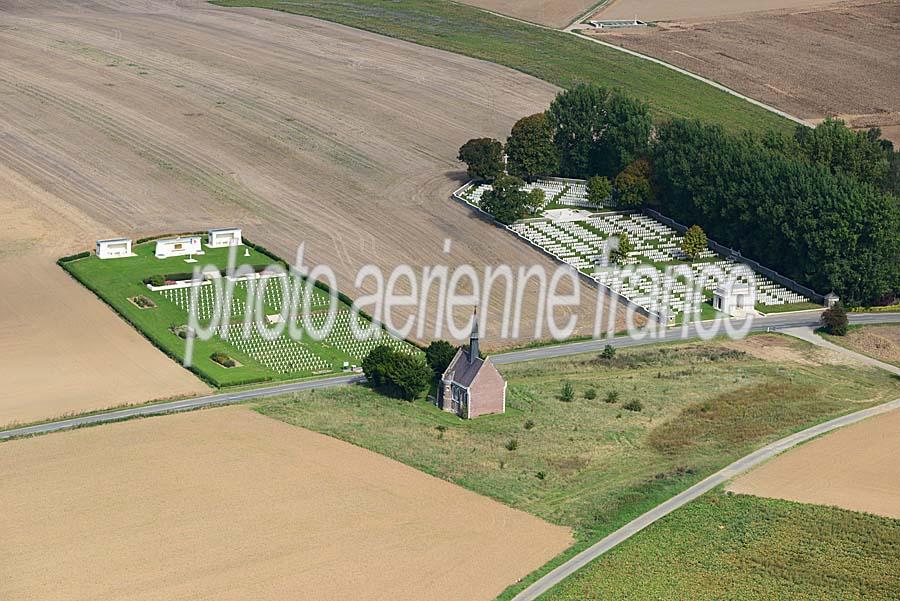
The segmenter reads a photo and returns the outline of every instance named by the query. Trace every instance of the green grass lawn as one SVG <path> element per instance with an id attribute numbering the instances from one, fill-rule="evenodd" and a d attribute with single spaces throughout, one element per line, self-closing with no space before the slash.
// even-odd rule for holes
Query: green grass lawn
<path id="1" fill-rule="evenodd" d="M 158 259 L 154 257 L 155 241 L 134 245 L 135 257 L 102 260 L 94 256 L 62 262 L 63 267 L 140 331 L 156 346 L 175 360 L 182 362 L 185 355 L 185 340 L 172 330 L 188 323 L 186 306 L 179 306 L 160 291 L 150 291 L 142 281 L 149 276 L 191 272 L 195 266 L 215 265 L 221 269 L 227 268 L 228 248 L 206 249 L 204 236 L 204 255 L 196 257 L 197 264 L 185 263 L 185 257 Z M 282 380 L 325 375 L 342 371 L 344 361 L 359 365 L 363 357 L 338 348 L 344 346 L 330 337 L 320 341 L 314 340 L 304 333 L 298 344 L 300 352 L 309 352 L 319 359 L 317 367 L 310 367 L 297 360 L 297 367 L 287 371 L 275 371 L 262 362 L 258 353 L 251 352 L 237 343 L 217 336 L 206 341 L 195 339 L 192 370 L 214 386 L 232 386 L 274 380 Z M 280 261 L 276 258 L 249 247 L 241 247 L 236 254 L 236 265 L 269 265 Z M 327 312 L 330 296 L 322 290 L 313 287 L 310 305 L 312 311 Z M 239 362 L 237 366 L 228 368 L 212 360 L 210 356 L 218 351 Z M 233 294 L 239 306 L 247 300 L 247 290 L 236 286 Z M 131 301 L 136 297 L 146 297 L 156 306 L 141 308 Z M 267 298 L 264 311 L 266 315 L 278 313 L 280 309 Z M 232 324 L 243 324 L 244 313 L 243 309 L 232 312 Z M 339 302 L 339 311 L 347 311 L 348 305 Z M 276 279 L 270 286 L 281 289 Z"/>
<path id="2" fill-rule="evenodd" d="M 798 360 L 776 362 L 759 359 L 720 342 L 665 345 L 620 351 L 610 363 L 594 354 L 501 367 L 509 382 L 507 414 L 464 421 L 420 401 L 412 403 L 386 398 L 362 386 L 285 395 L 258 403 L 255 408 L 265 415 L 349 441 L 556 523 L 573 527 L 580 542 L 590 542 L 758 446 L 816 422 L 896 397 L 900 387 L 888 374 L 818 362 L 818 351 L 806 343 L 772 335 L 752 337 L 741 345 L 775 345 Z M 571 403 L 557 398 L 565 381 L 573 384 L 577 398 Z M 638 413 L 624 408 L 630 401 L 639 401 L 644 409 Z M 584 397 L 590 387 L 597 393 L 593 401 Z"/>
<path id="3" fill-rule="evenodd" d="M 798 601 L 843 600 L 876 601 L 900 598 L 900 521 L 832 508 L 714 492 L 685 506 L 617 547 L 541 598 L 558 601 L 690 599 L 696 601 L 767 601 L 779 599 Z"/>
<path id="4" fill-rule="evenodd" d="M 656 119 L 665 120 L 674 117 L 699 118 L 712 123 L 717 123 L 732 131 L 743 129 L 793 131 L 795 123 L 699 81 L 656 64 L 560 31 L 556 31 L 494 15 L 469 6 L 443 0 L 294 0 L 287 2 L 268 0 L 214 0 L 214 4 L 233 7 L 242 6 L 267 8 L 319 18 L 384 35 L 489 61 L 515 69 L 564 88 L 583 82 L 621 88 L 628 93 L 649 103 Z"/>

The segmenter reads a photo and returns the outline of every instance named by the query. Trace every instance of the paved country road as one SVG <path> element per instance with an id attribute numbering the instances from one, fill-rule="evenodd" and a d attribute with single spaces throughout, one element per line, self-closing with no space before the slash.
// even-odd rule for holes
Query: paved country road
<path id="1" fill-rule="evenodd" d="M 185 400 L 144 405 L 4 430 L 0 432 L 0 440 L 24 436 L 43 434 L 61 430 L 133 418 L 235 403 L 292 392 L 357 383 L 365 380 L 360 374 L 349 374 L 324 379 L 294 382 L 239 391 L 219 393 Z M 625 347 L 699 338 L 698 325 L 693 324 L 686 329 L 679 327 L 664 329 L 662 336 L 641 338 L 624 336 L 607 339 L 592 340 L 514 351 L 493 355 L 492 360 L 497 364 L 505 364 L 564 356 L 600 350 L 606 346 Z M 777 314 L 754 320 L 753 331 L 818 325 L 821 311 Z M 851 314 L 850 319 L 852 324 L 883 323 L 900 323 L 900 313 Z M 699 324 L 701 329 L 709 324 Z"/>
<path id="2" fill-rule="evenodd" d="M 765 461 L 801 443 L 828 432 L 892 410 L 900 409 L 900 398 L 890 402 L 846 415 L 799 432 L 770 444 L 740 459 L 665 502 L 648 511 L 559 566 L 541 578 L 514 597 L 512 601 L 530 601 L 534 600 L 589 563 L 663 517 L 716 487 L 725 483 Z"/>

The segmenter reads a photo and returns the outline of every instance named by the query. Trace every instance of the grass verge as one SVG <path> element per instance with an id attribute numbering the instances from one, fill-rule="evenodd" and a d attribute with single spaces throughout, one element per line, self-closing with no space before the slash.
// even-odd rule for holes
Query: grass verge
<path id="1" fill-rule="evenodd" d="M 717 490 L 680 509 L 603 556 L 541 598 L 563 601 L 613 599 L 648 600 L 667 599 L 767 601 L 771 599 L 809 600 L 834 599 L 884 600 L 900 598 L 895 575 L 900 573 L 900 521 L 840 509 L 723 493 Z"/>
<path id="2" fill-rule="evenodd" d="M 816 423 L 897 397 L 897 381 L 880 371 L 829 364 L 823 353 L 806 343 L 774 335 L 758 335 L 739 342 L 682 343 L 619 350 L 612 361 L 590 354 L 501 367 L 510 383 L 506 414 L 464 421 L 423 402 L 411 403 L 385 398 L 364 387 L 314 391 L 264 400 L 254 407 L 263 414 L 362 446 L 540 517 L 574 529 L 577 542 L 567 557 L 755 448 Z M 559 395 L 566 382 L 575 387 L 575 401 L 564 402 Z M 562 556 L 542 569 L 540 574 L 563 560 Z M 521 583 L 500 597 L 509 598 Z M 640 412 L 625 408 L 639 402 Z"/>
<path id="3" fill-rule="evenodd" d="M 743 129 L 793 131 L 795 124 L 784 118 L 697 80 L 656 64 L 566 33 L 498 16 L 470 6 L 442 0 L 293 0 L 289 2 L 268 0 L 213 0 L 213 4 L 229 7 L 259 7 L 323 19 L 363 30 L 500 64 L 533 76 L 564 88 L 583 82 L 621 88 L 629 94 L 648 102 L 657 121 L 674 117 L 699 118 L 734 131 Z"/>

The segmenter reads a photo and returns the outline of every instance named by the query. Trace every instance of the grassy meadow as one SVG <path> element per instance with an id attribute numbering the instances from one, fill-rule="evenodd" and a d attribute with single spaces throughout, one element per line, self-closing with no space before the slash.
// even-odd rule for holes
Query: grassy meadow
<path id="1" fill-rule="evenodd" d="M 665 120 L 675 117 L 698 118 L 733 131 L 744 129 L 792 131 L 796 125 L 791 121 L 673 70 L 569 34 L 491 14 L 473 7 L 444 0 L 298 0 L 287 2 L 275 0 L 213 0 L 214 4 L 231 7 L 260 7 L 313 17 L 507 66 L 564 88 L 580 83 L 591 83 L 620 88 L 633 96 L 648 102 L 656 119 Z"/>
<path id="2" fill-rule="evenodd" d="M 440 411 L 423 400 L 412 403 L 386 398 L 362 386 L 298 393 L 262 401 L 255 406 L 260 413 L 359 445 L 556 523 L 573 527 L 580 542 L 594 540 L 762 444 L 826 419 L 896 397 L 900 387 L 895 379 L 878 371 L 829 364 L 813 346 L 776 335 L 759 335 L 737 343 L 720 341 L 622 349 L 611 362 L 593 354 L 505 366 L 500 369 L 509 380 L 507 414 L 466 421 Z M 564 384 L 572 385 L 574 398 L 570 403 L 561 399 Z M 772 352 L 772 361 L 759 357 Z"/>
<path id="3" fill-rule="evenodd" d="M 541 598 L 556 601 L 691 599 L 695 601 L 765 601 L 788 598 L 794 601 L 845 600 L 871 601 L 900 599 L 900 521 L 834 508 L 713 492 L 683 507 L 617 547 Z"/>

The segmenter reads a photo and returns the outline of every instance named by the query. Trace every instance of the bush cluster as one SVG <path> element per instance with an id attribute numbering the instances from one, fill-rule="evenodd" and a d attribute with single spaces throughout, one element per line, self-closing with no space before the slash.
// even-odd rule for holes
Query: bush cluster
<path id="1" fill-rule="evenodd" d="M 427 391 L 434 375 L 433 371 L 421 356 L 415 356 L 396 351 L 386 345 L 380 345 L 371 350 L 361 364 L 366 377 L 371 386 L 388 395 L 407 400 L 413 400 Z"/>

